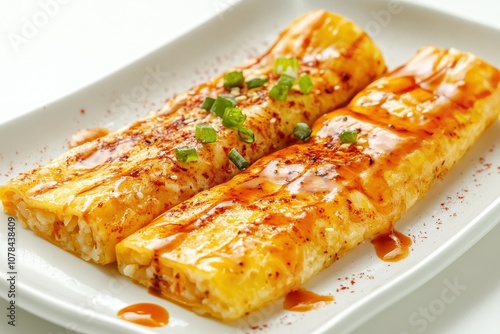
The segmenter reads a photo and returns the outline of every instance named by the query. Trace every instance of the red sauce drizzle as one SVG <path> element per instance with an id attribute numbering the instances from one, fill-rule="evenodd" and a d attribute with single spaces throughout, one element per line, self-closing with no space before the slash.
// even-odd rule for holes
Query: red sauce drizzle
<path id="1" fill-rule="evenodd" d="M 169 317 L 169 313 L 162 307 L 158 305 L 150 303 L 138 303 L 126 307 L 117 312 L 117 316 L 122 319 L 133 323 L 149 327 L 159 327 L 164 326 L 168 324 Z"/>
<path id="2" fill-rule="evenodd" d="M 374 245 L 377 256 L 381 259 L 388 262 L 396 262 L 401 260 L 407 257 L 409 253 L 409 248 L 412 244 L 411 238 L 395 230 L 393 230 L 388 233 L 379 235 L 370 242 Z"/>
<path id="3" fill-rule="evenodd" d="M 304 312 L 312 310 L 326 303 L 333 301 L 333 296 L 325 296 L 319 295 L 307 290 L 303 289 L 298 289 L 290 292 L 286 295 L 283 305 L 284 309 L 292 311 L 300 312 Z"/>

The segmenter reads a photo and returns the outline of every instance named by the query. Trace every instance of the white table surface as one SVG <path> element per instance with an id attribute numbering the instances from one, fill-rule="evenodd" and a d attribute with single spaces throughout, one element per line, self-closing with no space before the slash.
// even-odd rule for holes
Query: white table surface
<path id="1" fill-rule="evenodd" d="M 56 0 L 0 0 L 0 124 L 77 90 L 130 63 L 207 19 L 219 14 L 223 7 L 231 6 L 238 0 L 187 0 L 179 1 L 151 0 L 142 2 L 129 0 L 85 1 L 58 0 L 59 6 L 51 6 L 52 15 L 44 26 L 31 32 L 33 36 L 22 41 L 14 47 L 12 33 L 19 34 L 25 21 L 38 13 L 44 4 L 52 3 Z M 433 279 L 359 327 L 354 333 L 474 333 L 500 333 L 500 239 L 500 224 L 477 244 Z M 457 0 L 414 0 L 410 2 L 425 4 L 465 18 L 500 28 L 500 2 L 496 0 L 477 0 L 473 1 Z M 8 326 L 3 311 L 0 323 L 0 333 L 69 333 L 65 329 L 22 310 L 18 310 L 16 328 Z M 456 280 L 467 288 L 438 315 L 424 313 L 447 287 L 445 282 Z M 5 310 L 7 302 L 0 298 L 0 309 Z"/>

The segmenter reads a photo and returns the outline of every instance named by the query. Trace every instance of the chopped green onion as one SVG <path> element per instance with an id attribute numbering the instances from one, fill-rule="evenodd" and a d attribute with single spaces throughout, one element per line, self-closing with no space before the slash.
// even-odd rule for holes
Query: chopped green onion
<path id="1" fill-rule="evenodd" d="M 284 85 L 288 87 L 289 90 L 293 85 L 295 80 L 295 78 L 286 74 L 282 74 L 279 79 L 277 83 L 279 85 Z"/>
<path id="2" fill-rule="evenodd" d="M 293 131 L 293 135 L 297 138 L 303 141 L 307 141 L 310 138 L 312 131 L 308 124 L 303 122 L 298 122 Z"/>
<path id="3" fill-rule="evenodd" d="M 288 93 L 289 89 L 293 86 L 295 79 L 291 76 L 286 74 L 282 74 L 279 79 L 277 83 L 273 86 L 269 92 L 269 96 L 270 96 L 275 99 L 280 100 L 286 100 Z"/>
<path id="4" fill-rule="evenodd" d="M 216 131 L 211 125 L 207 124 L 197 124 L 195 132 L 195 137 L 199 142 L 204 143 L 211 143 L 216 142 L 217 138 L 217 134 Z"/>
<path id="5" fill-rule="evenodd" d="M 229 152 L 228 158 L 229 156 L 229 160 L 235 164 L 237 168 L 241 170 L 246 170 L 244 169 L 248 168 L 249 164 L 241 154 L 234 148 Z"/>
<path id="6" fill-rule="evenodd" d="M 278 75 L 285 74 L 290 76 L 296 78 L 298 74 L 299 64 L 298 60 L 295 58 L 277 58 L 275 59 L 274 68 L 274 73 Z"/>
<path id="7" fill-rule="evenodd" d="M 206 97 L 201 106 L 200 107 L 205 110 L 209 111 L 213 105 L 215 101 L 215 99 L 210 97 Z"/>
<path id="8" fill-rule="evenodd" d="M 269 92 L 269 96 L 273 98 L 274 99 L 284 101 L 282 100 L 286 100 L 288 93 L 289 87 L 285 85 L 281 84 L 277 84 L 273 86 Z"/>
<path id="9" fill-rule="evenodd" d="M 299 80 L 299 86 L 303 94 L 307 95 L 311 92 L 313 87 L 313 83 L 309 75 L 305 74 Z"/>
<path id="10" fill-rule="evenodd" d="M 215 114 L 218 116 L 222 118 L 227 107 L 228 108 L 232 108 L 236 106 L 236 101 L 234 98 L 230 97 L 222 96 L 218 96 L 214 102 L 210 110 Z"/>
<path id="11" fill-rule="evenodd" d="M 198 155 L 195 147 L 182 147 L 180 148 L 176 148 L 175 150 L 175 154 L 178 161 L 182 162 L 186 162 L 197 161 L 198 159 Z"/>
<path id="12" fill-rule="evenodd" d="M 256 79 L 252 79 L 246 82 L 248 89 L 258 88 L 264 86 L 264 85 L 267 81 L 267 79 L 265 78 L 254 78 Z"/>
<path id="13" fill-rule="evenodd" d="M 242 87 L 243 85 L 244 80 L 243 73 L 240 71 L 233 71 L 235 72 L 230 72 L 225 74 L 224 77 L 224 87 L 229 89 L 235 87 Z"/>
<path id="14" fill-rule="evenodd" d="M 238 134 L 241 140 L 249 144 L 253 143 L 255 141 L 255 137 L 254 133 L 251 129 L 242 127 L 238 129 Z"/>
<path id="15" fill-rule="evenodd" d="M 342 144 L 353 143 L 357 142 L 357 137 L 358 135 L 357 131 L 353 130 L 345 130 L 339 134 L 339 137 Z"/>
<path id="16" fill-rule="evenodd" d="M 246 119 L 246 115 L 241 111 L 241 109 L 232 107 L 234 108 L 226 108 L 223 115 L 222 119 L 222 123 L 225 127 L 234 128 L 238 128 L 244 123 Z"/>

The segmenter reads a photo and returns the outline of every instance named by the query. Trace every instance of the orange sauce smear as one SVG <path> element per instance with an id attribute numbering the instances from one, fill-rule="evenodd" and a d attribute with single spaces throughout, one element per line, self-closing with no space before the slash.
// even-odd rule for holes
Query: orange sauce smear
<path id="1" fill-rule="evenodd" d="M 107 129 L 103 128 L 87 128 L 85 129 L 79 130 L 77 133 L 73 134 L 70 140 L 68 145 L 70 149 L 84 144 L 85 143 L 104 136 L 111 132 Z"/>
<path id="2" fill-rule="evenodd" d="M 407 257 L 409 253 L 409 248 L 412 244 L 412 240 L 407 236 L 395 230 L 394 230 L 389 233 L 383 234 L 376 237 L 371 241 L 375 248 L 376 253 L 379 258 L 385 261 L 392 262 L 396 262 L 401 260 Z"/>
<path id="3" fill-rule="evenodd" d="M 290 292 L 285 296 L 285 299 L 283 304 L 283 308 L 287 310 L 299 312 L 304 312 L 312 310 L 326 303 L 328 303 L 334 300 L 333 296 L 325 296 L 319 295 L 307 290 L 303 289 L 298 289 Z"/>
<path id="4" fill-rule="evenodd" d="M 149 327 L 159 327 L 167 325 L 169 320 L 169 313 L 162 307 L 158 305 L 151 303 L 138 303 L 126 307 L 117 312 L 117 316 L 122 319 L 133 323 Z"/>

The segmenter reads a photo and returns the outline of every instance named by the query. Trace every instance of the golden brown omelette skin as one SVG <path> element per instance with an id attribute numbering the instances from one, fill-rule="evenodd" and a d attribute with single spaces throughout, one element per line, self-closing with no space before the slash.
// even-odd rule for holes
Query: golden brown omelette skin
<path id="1" fill-rule="evenodd" d="M 167 298 L 202 313 L 227 321 L 233 320 L 274 300 L 297 288 L 350 249 L 375 235 L 388 232 L 406 211 L 420 198 L 425 195 L 434 181 L 444 175 L 468 149 L 488 125 L 497 119 L 500 112 L 500 72 L 471 54 L 429 47 L 421 50 L 406 64 L 371 84 L 354 98 L 349 105 L 323 116 L 315 122 L 310 141 L 282 149 L 259 160 L 247 170 L 225 183 L 200 193 L 157 218 L 153 223 L 133 234 L 117 245 L 118 266 L 122 273 Z M 346 130 L 358 131 L 356 143 L 342 144 L 339 135 Z"/>
<path id="2" fill-rule="evenodd" d="M 0 187 L 0 199 L 7 214 L 15 215 L 37 234 L 57 245 L 85 259 L 104 264 L 115 261 L 115 245 L 124 238 L 147 224 L 158 215 L 200 191 L 228 180 L 240 171 L 228 158 L 229 151 L 235 147 L 250 164 L 266 154 L 291 144 L 293 127 L 299 122 L 311 123 L 323 114 L 346 103 L 358 92 L 386 70 L 381 53 L 367 35 L 350 21 L 329 12 L 318 10 L 297 19 L 282 33 L 276 42 L 265 54 L 246 65 L 228 71 L 242 71 L 246 80 L 265 77 L 269 82 L 262 88 L 248 90 L 246 87 L 230 90 L 223 87 L 223 74 L 170 100 L 162 111 L 115 132 L 75 148 L 44 166 L 22 174 Z M 307 96 L 294 86 L 284 102 L 269 98 L 269 91 L 279 78 L 273 71 L 274 61 L 276 57 L 297 58 L 299 62 L 299 75 L 309 74 L 314 84 L 314 90 Z M 222 94 L 235 97 L 239 107 L 247 117 L 244 126 L 255 132 L 255 142 L 249 145 L 240 139 L 236 130 L 224 127 L 219 117 L 200 107 L 206 96 L 215 97 Z M 217 143 L 201 144 L 194 138 L 195 128 L 200 122 L 212 125 L 218 133 Z M 199 158 L 196 162 L 183 163 L 176 160 L 175 149 L 187 146 L 196 146 Z"/>

